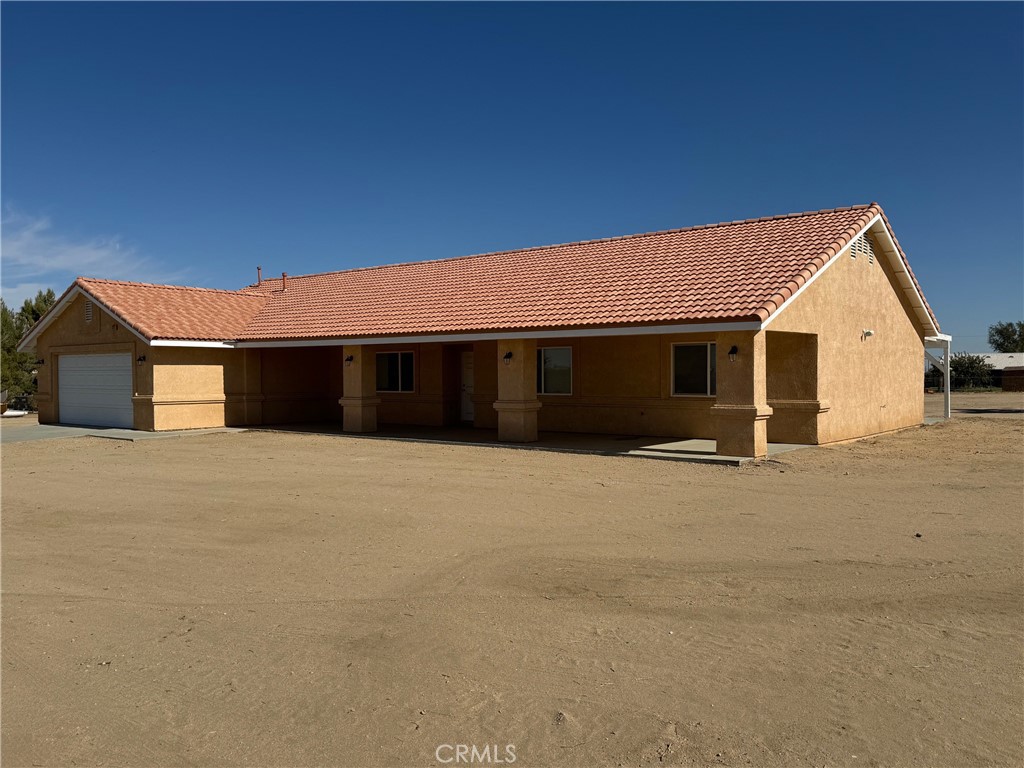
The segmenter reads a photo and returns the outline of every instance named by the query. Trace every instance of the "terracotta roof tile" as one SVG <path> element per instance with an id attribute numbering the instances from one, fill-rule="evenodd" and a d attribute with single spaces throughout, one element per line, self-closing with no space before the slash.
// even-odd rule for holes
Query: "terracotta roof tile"
<path id="1" fill-rule="evenodd" d="M 651 323 L 765 320 L 882 209 L 873 204 L 626 236 L 424 262 L 415 262 L 303 276 L 289 276 L 285 291 L 279 277 L 242 290 L 272 297 L 244 331 L 243 339 L 328 338 Z"/>
<path id="2" fill-rule="evenodd" d="M 148 339 L 213 340 L 235 339 L 243 333 L 247 324 L 269 300 L 264 296 L 232 291 L 105 280 L 79 277 L 75 284 L 84 289 L 99 302 Z"/>
<path id="3" fill-rule="evenodd" d="M 613 326 L 627 324 L 766 320 L 876 215 L 885 215 L 877 204 L 863 205 L 477 255 L 289 277 L 285 291 L 279 277 L 234 292 L 80 278 L 77 283 L 149 338 L 171 339 L 278 340 Z"/>

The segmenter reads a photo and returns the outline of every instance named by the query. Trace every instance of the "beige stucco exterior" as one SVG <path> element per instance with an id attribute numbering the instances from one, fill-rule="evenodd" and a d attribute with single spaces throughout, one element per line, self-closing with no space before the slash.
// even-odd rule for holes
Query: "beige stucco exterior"
<path id="1" fill-rule="evenodd" d="M 91 321 L 86 321 L 86 299 L 77 295 L 62 314 L 43 331 L 36 343 L 37 366 L 37 392 L 36 399 L 41 423 L 59 423 L 59 406 L 58 357 L 63 354 L 104 354 L 121 353 L 130 354 L 133 360 L 145 355 L 147 361 L 133 367 L 133 406 L 136 429 L 154 430 L 152 405 L 153 371 L 149 358 L 150 346 L 118 320 L 94 304 Z"/>
<path id="2" fill-rule="evenodd" d="M 91 323 L 85 320 L 84 297 L 79 296 L 38 336 L 40 421 L 59 421 L 57 359 L 60 355 L 123 352 L 145 359 L 134 366 L 133 403 L 136 429 L 153 430 L 331 421 L 352 432 L 375 431 L 380 424 L 440 426 L 458 424 L 463 416 L 461 361 L 463 353 L 473 354 L 473 427 L 498 430 L 501 439 L 520 442 L 535 441 L 540 430 L 718 439 L 720 453 L 763 456 L 768 441 L 815 444 L 844 440 L 920 424 L 923 418 L 922 356 L 924 335 L 886 260 L 842 254 L 761 330 L 675 334 L 579 335 L 553 339 L 509 339 L 451 343 L 421 343 L 233 349 L 151 346 L 96 304 Z M 673 344 L 717 343 L 717 396 L 673 396 L 672 391 Z M 569 347 L 572 355 L 572 390 L 566 395 L 536 393 L 536 353 L 543 347 Z M 411 392 L 376 392 L 376 357 L 379 352 L 413 352 L 414 386 Z"/>
<path id="3" fill-rule="evenodd" d="M 814 432 L 810 426 L 803 427 L 813 443 L 827 443 L 889 431 L 922 423 L 924 411 L 923 373 L 924 336 L 905 297 L 898 288 L 886 259 L 843 254 L 768 326 L 769 348 L 769 403 L 777 414 L 788 410 L 785 425 L 806 422 L 813 413 L 815 402 L 819 403 Z M 817 351 L 812 351 L 811 344 L 776 336 L 776 365 L 771 367 L 771 343 L 773 334 L 798 333 L 815 335 Z M 812 398 L 809 383 L 816 372 L 817 396 Z M 768 425 L 769 439 L 777 439 L 772 433 L 773 416 Z M 792 376 L 803 367 L 809 376 Z M 809 365 L 812 358 L 817 360 L 816 368 Z M 797 400 L 791 405 L 781 401 Z"/>

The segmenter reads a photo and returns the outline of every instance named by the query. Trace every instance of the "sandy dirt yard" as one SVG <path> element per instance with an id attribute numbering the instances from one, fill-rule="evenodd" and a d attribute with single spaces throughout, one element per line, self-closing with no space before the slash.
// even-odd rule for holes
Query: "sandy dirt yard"
<path id="1" fill-rule="evenodd" d="M 219 434 L 132 443 L 86 437 L 4 445 L 2 473 L 2 765 L 137 765 L 439 766 L 464 743 L 522 766 L 662 765 L 737 766 L 1021 766 L 1024 707 L 1024 418 L 1003 412 L 1000 418 L 970 417 L 844 445 L 791 452 L 763 465 L 729 468 L 636 459 L 274 433 Z"/>

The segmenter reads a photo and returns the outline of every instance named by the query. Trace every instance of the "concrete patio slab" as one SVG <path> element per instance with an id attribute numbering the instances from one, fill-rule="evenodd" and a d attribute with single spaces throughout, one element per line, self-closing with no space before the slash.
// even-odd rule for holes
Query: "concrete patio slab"
<path id="1" fill-rule="evenodd" d="M 150 432 L 126 429 L 62 425 L 39 424 L 34 413 L 27 416 L 0 421 L 0 444 L 81 437 L 91 437 L 130 441 L 161 439 L 208 434 L 238 432 L 246 430 L 238 428 L 221 428 L 156 432 Z"/>
<path id="2" fill-rule="evenodd" d="M 716 455 L 716 441 L 696 439 L 674 440 L 670 438 L 645 436 L 621 436 L 583 433 L 541 432 L 538 442 L 523 444 L 498 442 L 496 430 L 459 427 L 382 426 L 376 433 L 344 433 L 338 423 L 315 424 L 276 425 L 252 428 L 252 431 L 297 432 L 339 436 L 360 439 L 414 442 L 524 450 L 645 458 L 662 460 L 737 466 L 754 460 L 748 457 Z M 792 450 L 810 447 L 806 445 L 771 443 L 768 449 L 769 457 Z"/>

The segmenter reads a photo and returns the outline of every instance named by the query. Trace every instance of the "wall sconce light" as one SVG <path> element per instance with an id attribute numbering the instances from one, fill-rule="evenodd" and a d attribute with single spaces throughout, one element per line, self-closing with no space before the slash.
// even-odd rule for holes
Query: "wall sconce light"
<path id="1" fill-rule="evenodd" d="M 734 344 L 728 351 L 729 362 L 735 362 L 738 352 L 738 347 Z"/>
<path id="2" fill-rule="evenodd" d="M 875 331 L 871 329 L 864 329 L 862 332 L 862 340 L 871 337 L 875 335 Z"/>
<path id="3" fill-rule="evenodd" d="M 35 364 L 40 366 L 45 364 L 45 360 L 42 358 L 40 358 L 35 361 Z"/>
<path id="4" fill-rule="evenodd" d="M 509 350 L 503 357 L 503 361 L 505 365 L 510 365 L 513 358 L 513 353 Z"/>
<path id="5" fill-rule="evenodd" d="M 354 356 L 353 355 L 349 355 L 344 358 L 344 363 L 346 367 L 350 367 L 352 364 L 354 360 Z"/>
<path id="6" fill-rule="evenodd" d="M 137 363 L 140 367 L 146 360 L 146 356 L 144 355 L 140 355 L 136 360 Z"/>

